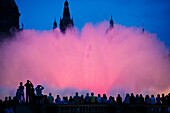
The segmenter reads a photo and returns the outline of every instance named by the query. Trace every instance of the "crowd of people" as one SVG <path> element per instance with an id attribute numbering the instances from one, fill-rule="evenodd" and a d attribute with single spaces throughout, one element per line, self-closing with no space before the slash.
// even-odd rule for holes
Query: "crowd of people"
<path id="1" fill-rule="evenodd" d="M 105 104 L 120 105 L 124 104 L 129 105 L 153 105 L 170 105 L 170 92 L 168 95 L 162 94 L 153 95 L 149 96 L 150 95 L 143 96 L 142 94 L 138 95 L 139 94 L 134 95 L 133 93 L 129 94 L 127 93 L 124 99 L 123 100 L 121 96 L 119 93 L 115 99 L 113 96 L 107 97 L 106 93 L 102 95 L 100 94 L 95 95 L 93 92 L 91 94 L 87 93 L 84 97 L 84 95 L 79 95 L 79 93 L 77 91 L 74 96 L 66 96 L 61 98 L 60 95 L 57 95 L 56 98 L 50 92 L 48 96 L 47 95 L 43 95 L 42 90 L 43 92 L 44 87 L 40 85 L 36 85 L 38 86 L 34 88 L 34 86 L 31 81 L 27 80 L 27 82 L 23 85 L 22 81 L 21 83 L 20 81 L 19 86 L 16 92 L 16 94 L 14 98 L 12 100 L 11 97 L 5 97 L 5 99 L 4 101 L 0 100 L 0 110 L 11 111 L 12 111 L 11 106 L 15 104 L 34 104 L 38 105 L 47 104 L 54 104 L 59 105 L 72 104 L 76 105 L 77 104 Z M 24 90 L 26 87 L 25 93 L 26 94 L 24 94 Z M 26 95 L 26 99 L 25 101 L 25 97 L 24 95 Z"/>
<path id="2" fill-rule="evenodd" d="M 13 98 L 13 99 L 9 96 L 10 97 L 5 97 L 5 99 L 3 102 L 0 98 L 0 113 L 14 113 L 15 109 L 15 105 L 18 104 L 43 104 L 43 97 L 44 97 L 42 93 L 42 91 L 44 88 L 43 86 L 39 85 L 38 84 L 36 88 L 34 88 L 34 86 L 31 81 L 27 80 L 27 82 L 23 85 L 22 81 L 21 83 L 20 81 L 19 86 L 16 92 L 16 94 Z M 24 93 L 24 89 L 26 88 L 25 94 Z M 25 96 L 26 94 L 26 99 L 25 101 Z M 36 95 L 35 93 L 36 90 Z"/>

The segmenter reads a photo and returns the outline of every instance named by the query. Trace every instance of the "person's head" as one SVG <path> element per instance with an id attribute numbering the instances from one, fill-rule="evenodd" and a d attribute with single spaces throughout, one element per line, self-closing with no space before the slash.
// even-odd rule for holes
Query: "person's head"
<path id="1" fill-rule="evenodd" d="M 75 95 L 78 96 L 78 92 L 76 92 Z"/>
<path id="2" fill-rule="evenodd" d="M 112 95 L 111 97 L 110 95 L 109 100 L 113 99 Z"/>
<path id="3" fill-rule="evenodd" d="M 128 92 L 126 95 L 126 97 L 129 97 L 130 96 Z"/>
<path id="4" fill-rule="evenodd" d="M 72 96 L 70 96 L 69 99 L 72 99 Z"/>
<path id="5" fill-rule="evenodd" d="M 103 94 L 103 97 L 106 97 L 106 94 Z"/>
<path id="6" fill-rule="evenodd" d="M 158 94 L 157 97 L 160 97 L 160 94 Z"/>
<path id="7" fill-rule="evenodd" d="M 149 98 L 149 95 L 146 95 L 146 98 Z"/>
<path id="8" fill-rule="evenodd" d="M 41 86 L 42 85 L 38 85 L 37 88 L 40 88 Z"/>
<path id="9" fill-rule="evenodd" d="M 89 96 L 89 93 L 86 93 L 87 96 Z"/>
<path id="10" fill-rule="evenodd" d="M 139 96 L 137 93 L 136 95 L 137 99 Z"/>
<path id="11" fill-rule="evenodd" d="M 20 86 L 22 86 L 22 84 L 24 83 L 20 82 Z"/>
<path id="12" fill-rule="evenodd" d="M 49 92 L 49 96 L 52 96 L 51 92 L 50 94 Z"/>
<path id="13" fill-rule="evenodd" d="M 165 96 L 163 92 L 162 97 L 164 97 Z"/>
<path id="14" fill-rule="evenodd" d="M 91 96 L 94 96 L 94 93 L 92 91 Z"/>
<path id="15" fill-rule="evenodd" d="M 8 99 L 8 97 L 5 97 L 6 102 Z"/>
<path id="16" fill-rule="evenodd" d="M 28 83 L 31 81 L 27 80 L 27 84 Z"/>
<path id="17" fill-rule="evenodd" d="M 59 94 L 58 96 L 57 94 L 57 98 L 60 98 Z"/>
<path id="18" fill-rule="evenodd" d="M 98 97 L 100 97 L 100 94 L 98 94 Z"/>
<path id="19" fill-rule="evenodd" d="M 142 93 L 141 95 L 140 93 L 140 97 L 143 97 Z"/>

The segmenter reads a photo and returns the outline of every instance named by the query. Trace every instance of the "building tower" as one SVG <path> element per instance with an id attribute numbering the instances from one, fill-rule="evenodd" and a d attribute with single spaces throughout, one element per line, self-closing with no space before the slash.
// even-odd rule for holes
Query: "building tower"
<path id="1" fill-rule="evenodd" d="M 73 17 L 71 20 L 70 16 L 69 5 L 67 0 L 66 0 L 64 4 L 64 7 L 63 16 L 64 17 L 60 18 L 60 28 L 61 32 L 65 33 L 66 29 L 69 28 L 74 27 Z"/>
<path id="2" fill-rule="evenodd" d="M 110 23 L 110 28 L 114 28 L 114 23 L 112 18 L 112 14 L 111 16 Z"/>
<path id="3" fill-rule="evenodd" d="M 19 30 L 19 20 L 20 14 L 18 8 L 18 7 L 15 2 L 14 0 L 0 0 L 0 35 L 4 34 L 7 35 L 5 34 L 10 34 L 11 31 L 15 31 Z"/>
<path id="4" fill-rule="evenodd" d="M 56 19 L 55 17 L 53 25 L 53 29 L 54 31 L 57 27 L 57 24 Z"/>
<path id="5" fill-rule="evenodd" d="M 106 30 L 106 34 L 107 33 L 114 28 L 114 23 L 112 17 L 112 16 L 111 14 L 110 24 L 109 28 Z"/>

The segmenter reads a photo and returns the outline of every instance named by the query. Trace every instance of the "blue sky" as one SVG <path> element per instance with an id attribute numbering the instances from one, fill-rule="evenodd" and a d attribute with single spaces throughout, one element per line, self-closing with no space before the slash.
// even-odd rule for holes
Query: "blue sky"
<path id="1" fill-rule="evenodd" d="M 68 0 L 71 16 L 74 19 L 75 27 L 81 30 L 81 29 L 86 23 L 90 22 L 94 24 L 96 24 L 104 21 L 105 20 L 110 20 L 110 15 L 112 14 L 114 22 L 117 23 L 121 24 L 125 26 L 133 26 L 140 27 L 144 26 L 145 30 L 146 30 L 152 33 L 156 33 L 161 41 L 163 41 L 169 48 L 170 46 L 170 27 L 169 29 L 170 23 L 170 0 Z M 19 8 L 20 14 L 21 12 L 20 23 L 22 23 L 23 21 L 25 29 L 48 30 L 52 29 L 54 19 L 56 16 L 57 23 L 59 26 L 59 20 L 62 15 L 63 11 L 64 3 L 65 0 L 15 0 Z"/>

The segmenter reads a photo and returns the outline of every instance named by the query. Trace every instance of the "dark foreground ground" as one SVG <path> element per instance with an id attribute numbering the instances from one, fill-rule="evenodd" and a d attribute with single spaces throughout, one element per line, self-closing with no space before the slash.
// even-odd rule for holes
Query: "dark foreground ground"
<path id="1" fill-rule="evenodd" d="M 156 105 L 153 106 L 149 105 L 123 105 L 119 106 L 115 105 L 16 105 L 15 112 L 16 113 L 170 113 L 170 106 Z"/>

